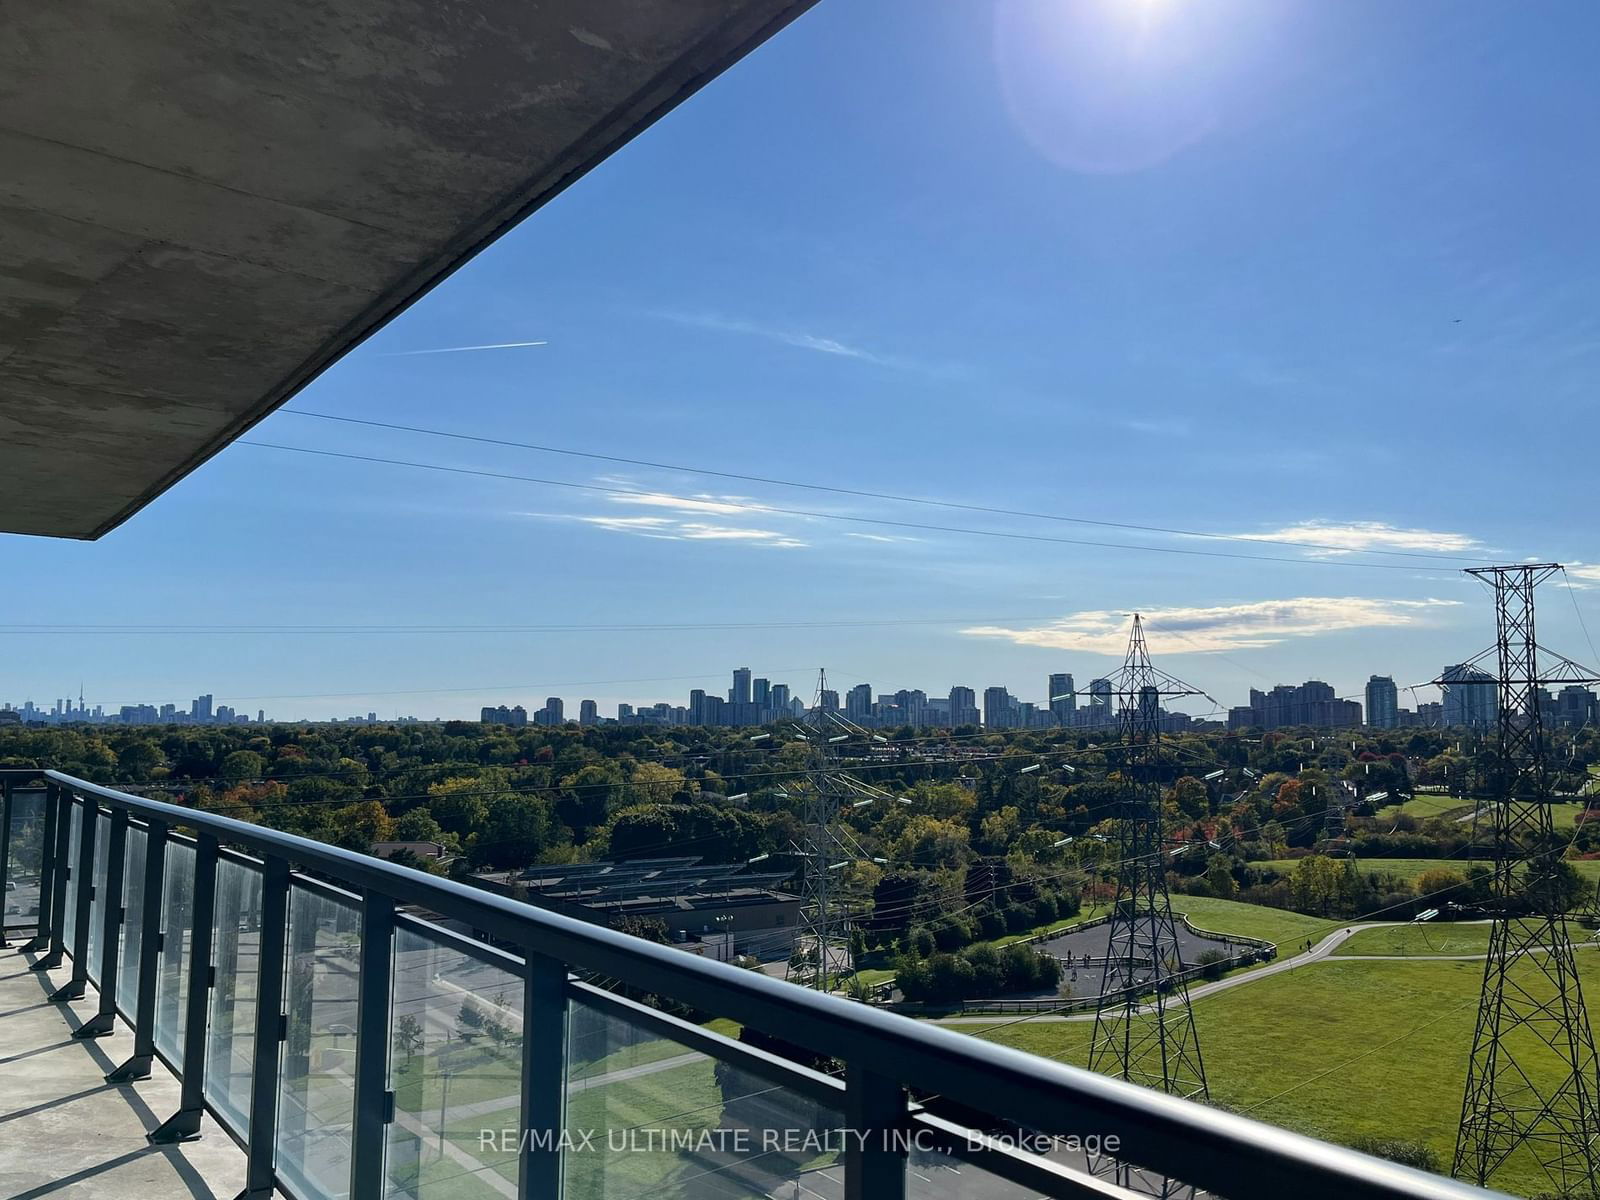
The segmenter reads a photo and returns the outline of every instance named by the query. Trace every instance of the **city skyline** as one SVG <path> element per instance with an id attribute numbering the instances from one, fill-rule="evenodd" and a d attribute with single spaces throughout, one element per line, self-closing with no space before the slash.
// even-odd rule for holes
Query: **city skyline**
<path id="1" fill-rule="evenodd" d="M 807 689 L 755 674 L 751 667 L 731 668 L 731 684 L 725 691 L 691 688 L 685 702 L 637 699 L 618 701 L 608 714 L 594 696 L 579 696 L 570 716 L 567 698 L 551 694 L 536 708 L 517 701 L 480 704 L 474 712 L 381 715 L 377 710 L 320 717 L 275 717 L 216 702 L 214 693 L 202 693 L 186 705 L 138 703 L 112 709 L 57 697 L 47 708 L 33 701 L 0 701 L 0 723 L 89 724 L 374 723 L 468 720 L 519 727 L 621 723 L 752 727 L 802 717 L 819 699 L 815 680 Z M 1398 688 L 1392 676 L 1370 675 L 1359 694 L 1342 695 L 1322 679 L 1250 689 L 1248 704 L 1217 708 L 1198 701 L 1162 706 L 1168 730 L 1200 723 L 1230 728 L 1341 727 L 1391 728 L 1440 726 L 1489 728 L 1495 720 L 1494 676 L 1468 664 L 1450 664 L 1436 674 L 1439 699 L 1421 699 L 1418 687 Z M 821 705 L 867 728 L 982 726 L 987 729 L 1104 728 L 1114 723 L 1120 700 L 1106 678 L 1096 676 L 1079 685 L 1073 672 L 1049 672 L 1041 700 L 1029 700 L 1006 685 L 951 684 L 943 694 L 916 687 L 879 691 L 868 681 L 820 692 Z M 1576 726 L 1600 720 L 1595 692 L 1572 684 L 1555 693 L 1543 689 L 1540 706 L 1550 724 Z M 1414 708 L 1399 704 L 1402 689 L 1412 697 Z"/>

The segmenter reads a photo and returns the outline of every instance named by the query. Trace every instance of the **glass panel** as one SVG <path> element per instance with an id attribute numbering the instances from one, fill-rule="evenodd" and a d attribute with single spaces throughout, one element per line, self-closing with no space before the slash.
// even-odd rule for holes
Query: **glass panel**
<path id="1" fill-rule="evenodd" d="M 963 1200 L 977 1196 L 987 1200 L 1035 1200 L 1040 1194 L 961 1160 L 931 1149 L 918 1149 L 913 1140 L 907 1163 L 906 1190 L 907 1200 Z M 1065 1155 L 1049 1155 L 1063 1166 L 1080 1171 L 1087 1171 L 1085 1157 L 1080 1151 L 1073 1162 Z M 842 1196 L 842 1188 L 817 1188 L 825 1195 Z"/>
<path id="2" fill-rule="evenodd" d="M 593 1147 L 570 1151 L 565 1158 L 568 1200 L 647 1196 L 654 1200 L 723 1200 L 800 1195 L 808 1185 L 825 1195 L 841 1195 L 842 1171 L 839 1130 L 845 1125 L 840 1112 L 585 1004 L 571 1004 L 567 1128 L 572 1139 L 593 1130 Z"/>
<path id="3" fill-rule="evenodd" d="M 210 998 L 205 1094 L 218 1111 L 242 1135 L 247 1135 L 256 1006 L 262 882 L 259 869 L 226 860 L 218 860 L 214 932 L 216 983 Z"/>
<path id="4" fill-rule="evenodd" d="M 125 916 L 119 932 L 120 945 L 118 978 L 116 982 L 116 1003 L 120 1010 L 130 1018 L 135 1014 L 143 924 L 143 890 L 148 836 L 145 830 L 130 825 L 125 842 L 125 862 L 123 886 L 123 901 Z"/>
<path id="5" fill-rule="evenodd" d="M 67 880 L 62 928 L 63 943 L 70 955 L 75 944 L 76 926 L 76 902 L 79 871 L 79 852 L 81 836 L 82 804 L 74 802 L 69 805 L 69 842 L 67 863 L 72 877 Z"/>
<path id="6" fill-rule="evenodd" d="M 103 964 L 100 945 L 103 932 L 109 844 L 109 817 L 99 813 L 97 808 L 87 810 L 94 823 L 94 863 L 92 879 L 94 891 L 91 903 L 88 943 L 88 972 L 90 978 L 98 988 L 103 982 Z"/>
<path id="7" fill-rule="evenodd" d="M 519 1125 L 522 980 L 501 968 L 403 927 L 396 936 L 391 1043 L 391 1089 L 396 1093 L 396 1118 L 388 1133 L 388 1197 L 433 1200 L 499 1200 L 515 1185 L 517 1169 L 517 1129 Z"/>
<path id="8" fill-rule="evenodd" d="M 195 852 L 192 846 L 169 840 L 167 844 L 163 902 L 160 930 L 164 934 L 157 989 L 155 1045 L 181 1068 L 193 913 Z"/>
<path id="9" fill-rule="evenodd" d="M 7 873 L 7 889 L 4 902 L 7 925 L 31 926 L 37 923 L 39 906 L 39 878 L 43 861 L 44 793 L 42 789 L 17 789 L 12 792 L 10 813 L 11 827 L 10 856 Z"/>
<path id="10" fill-rule="evenodd" d="M 291 890 L 288 938 L 286 1001 L 288 1033 L 283 1049 L 277 1139 L 278 1170 L 306 1199 L 343 1197 L 348 1194 L 354 1097 L 353 1076 L 359 958 L 359 914 L 354 906 L 295 885 Z"/>

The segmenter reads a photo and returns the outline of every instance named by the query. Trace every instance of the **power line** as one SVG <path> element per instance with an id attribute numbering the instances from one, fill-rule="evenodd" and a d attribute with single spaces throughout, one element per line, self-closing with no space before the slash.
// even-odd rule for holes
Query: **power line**
<path id="1" fill-rule="evenodd" d="M 1358 553 L 1441 561 L 1474 562 L 1479 560 L 1467 556 L 1389 549 L 1353 549 L 1347 546 L 1271 537 L 1220 533 L 1045 513 L 820 484 L 768 476 L 658 462 L 519 441 L 297 409 L 285 408 L 280 413 L 329 421 L 611 463 L 701 475 L 744 482 L 801 489 L 816 492 L 973 512 L 1185 537 L 1277 545 L 1339 553 Z"/>
<path id="2" fill-rule="evenodd" d="M 717 500 L 718 506 L 753 512 L 882 527 L 1041 543 L 1247 561 L 1394 570 L 1415 572 L 1423 568 L 1417 564 L 1351 562 L 1333 558 L 1295 558 L 1089 540 L 846 515 L 745 502 Z M 535 484 L 600 494 L 667 499 L 690 505 L 705 503 L 701 500 L 651 490 L 582 483 L 485 470 L 241 439 L 234 444 L 301 454 L 436 472 Z"/>
<path id="3" fill-rule="evenodd" d="M 719 631 L 748 630 L 862 628 L 928 625 L 991 623 L 1009 621 L 1046 621 L 1056 619 L 1050 616 L 1011 616 L 1003 617 L 947 617 L 750 622 L 714 622 L 558 624 L 398 624 L 214 625 L 204 626 L 173 624 L 0 624 L 0 633 L 67 633 L 170 634 L 188 636 L 196 634 L 336 634 L 359 633 L 402 634 L 482 634 L 486 633 L 545 634 Z"/>

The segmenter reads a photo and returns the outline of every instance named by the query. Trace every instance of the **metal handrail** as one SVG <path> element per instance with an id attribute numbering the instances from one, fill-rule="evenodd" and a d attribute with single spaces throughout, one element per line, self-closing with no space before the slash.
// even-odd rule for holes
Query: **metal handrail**
<path id="1" fill-rule="evenodd" d="M 229 844 L 322 876 L 364 897 L 363 910 L 388 906 L 390 930 L 394 903 L 415 904 L 523 949 L 530 961 L 549 961 L 596 974 L 780 1036 L 784 1042 L 846 1063 L 847 1121 L 866 1113 L 902 1126 L 910 1118 L 905 1091 L 934 1096 L 1043 1133 L 1117 1135 L 1124 1160 L 1235 1200 L 1295 1194 L 1304 1200 L 1362 1197 L 1419 1200 L 1469 1200 L 1493 1193 L 1138 1086 L 750 972 L 356 852 L 220 815 L 140 797 L 51 770 L 42 775 L 66 794 L 80 796 L 163 829 L 192 829 L 206 845 Z M 847 1195 L 879 1197 L 884 1175 L 846 1169 Z M 1065 1187 L 1059 1194 L 1088 1194 L 1082 1187 Z"/>

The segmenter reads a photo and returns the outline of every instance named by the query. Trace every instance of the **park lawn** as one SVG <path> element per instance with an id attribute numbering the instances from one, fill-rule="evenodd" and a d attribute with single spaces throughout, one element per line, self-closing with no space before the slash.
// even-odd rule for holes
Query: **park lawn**
<path id="1" fill-rule="evenodd" d="M 1409 924 L 1366 930 L 1357 933 L 1334 949 L 1333 956 L 1377 955 L 1406 956 L 1487 954 L 1491 926 L 1487 922 L 1456 923 Z"/>
<path id="2" fill-rule="evenodd" d="M 1196 927 L 1209 931 L 1267 940 L 1277 944 L 1294 943 L 1325 935 L 1333 927 L 1328 920 L 1272 907 L 1218 899 L 1175 894 L 1170 898 L 1174 911 L 1184 913 Z"/>
<path id="3" fill-rule="evenodd" d="M 1446 858 L 1354 858 L 1358 871 L 1392 876 L 1411 881 L 1431 869 L 1440 868 L 1464 875 L 1470 863 L 1466 860 Z M 1600 860 L 1568 860 L 1581 876 L 1592 883 L 1600 880 Z M 1281 875 L 1292 875 L 1299 860 L 1265 860 L 1246 864 L 1251 866 L 1271 869 Z"/>
<path id="4" fill-rule="evenodd" d="M 1376 814 L 1378 820 L 1390 819 L 1403 814 L 1418 820 L 1433 819 L 1449 815 L 1460 816 L 1472 811 L 1472 801 L 1440 793 L 1419 793 L 1403 803 L 1385 807 Z"/>
<path id="5" fill-rule="evenodd" d="M 1196 1002 L 1195 1014 L 1213 1099 L 1289 1129 L 1346 1144 L 1364 1135 L 1425 1142 L 1447 1167 L 1453 1151 L 1482 971 L 1480 962 L 1340 962 L 1334 958 L 1217 993 Z M 1086 1065 L 1092 1021 L 951 1027 L 1078 1066 Z M 1541 1191 L 1542 1176 L 1531 1164 L 1517 1161 L 1492 1181 L 1496 1188 L 1525 1196 Z M 1585 951 L 1577 957 L 1586 995 L 1600 995 L 1600 954 Z M 1600 1018 L 1600 1009 L 1590 1006 L 1591 1024 Z"/>

